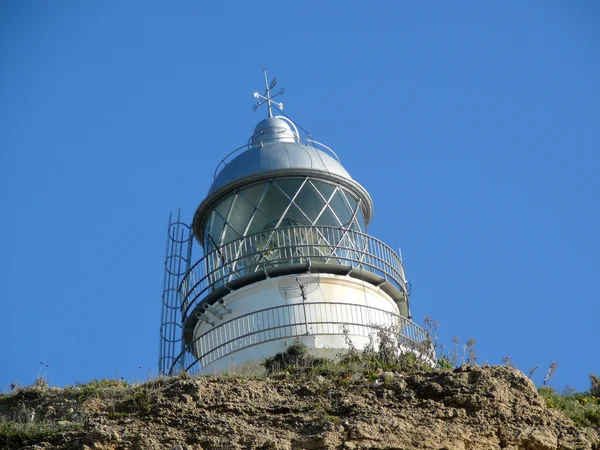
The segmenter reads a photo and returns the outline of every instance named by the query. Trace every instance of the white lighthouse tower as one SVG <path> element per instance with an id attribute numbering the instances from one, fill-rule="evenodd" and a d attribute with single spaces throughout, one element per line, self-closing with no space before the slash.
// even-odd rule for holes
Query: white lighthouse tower
<path id="1" fill-rule="evenodd" d="M 315 355 L 333 357 L 348 347 L 347 338 L 359 349 L 369 342 L 369 337 L 383 327 L 395 330 L 401 347 L 410 348 L 431 361 L 434 357 L 425 332 L 410 320 L 409 290 L 401 258 L 388 246 L 368 234 L 368 228 L 373 216 L 373 203 L 367 191 L 345 170 L 336 154 L 326 146 L 308 138 L 302 138 L 295 123 L 284 115 L 273 115 L 273 109 L 282 110 L 283 105 L 272 100 L 284 90 L 273 95 L 276 79 L 269 83 L 265 72 L 266 93 L 254 95 L 259 100 L 254 109 L 266 104 L 267 117 L 259 122 L 246 145 L 229 154 L 217 167 L 214 180 L 205 199 L 199 204 L 190 227 L 178 220 L 170 220 L 161 332 L 160 371 L 166 374 L 184 370 L 199 374 L 262 372 L 261 363 L 298 339 Z M 192 247 L 199 244 L 204 255 L 196 262 L 191 261 Z"/>

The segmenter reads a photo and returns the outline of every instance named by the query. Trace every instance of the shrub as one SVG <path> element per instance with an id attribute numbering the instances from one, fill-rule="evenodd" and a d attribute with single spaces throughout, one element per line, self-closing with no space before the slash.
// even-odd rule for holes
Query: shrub
<path id="1" fill-rule="evenodd" d="M 153 396 L 149 390 L 143 386 L 140 386 L 132 391 L 129 396 L 132 406 L 132 410 L 143 416 L 150 414 L 154 401 Z"/>
<path id="2" fill-rule="evenodd" d="M 366 374 L 374 372 L 389 371 L 402 371 L 429 370 L 430 368 L 420 357 L 420 350 L 415 343 L 415 348 L 409 348 L 409 341 L 403 340 L 399 340 L 397 335 L 393 326 L 391 327 L 379 327 L 376 333 L 371 335 L 369 344 L 366 345 L 363 351 L 341 356 L 340 363 L 349 367 L 351 366 Z M 427 346 L 431 344 L 427 342 L 423 345 Z"/>
<path id="3" fill-rule="evenodd" d="M 307 348 L 304 344 L 297 340 L 284 351 L 266 359 L 262 364 L 266 371 L 267 375 L 269 375 L 280 372 L 296 373 L 297 372 L 306 372 L 318 366 L 326 365 L 329 362 L 324 358 L 316 358 L 309 354 Z"/>
<path id="4" fill-rule="evenodd" d="M 105 379 L 102 380 L 94 379 L 88 383 L 82 384 L 78 384 L 70 389 L 74 396 L 80 401 L 84 401 L 91 398 L 98 397 L 105 397 L 108 395 L 112 395 L 117 391 L 121 391 L 128 386 L 127 382 L 119 380 Z"/>
<path id="5" fill-rule="evenodd" d="M 600 427 L 600 396 L 596 395 L 598 386 L 597 383 L 598 378 L 594 374 L 590 374 L 591 390 L 581 393 L 574 392 L 574 390 L 567 390 L 563 393 L 559 393 L 549 386 L 542 386 L 537 390 L 546 401 L 547 406 L 559 410 L 568 417 L 574 421 L 577 425 L 584 426 Z"/>
<path id="6" fill-rule="evenodd" d="M 284 351 L 266 359 L 262 364 L 268 376 L 280 372 L 330 376 L 336 376 L 342 379 L 350 378 L 357 373 L 371 379 L 377 378 L 383 371 L 401 371 L 430 370 L 429 366 L 420 358 L 418 349 L 407 349 L 408 341 L 399 339 L 393 328 L 380 327 L 375 334 L 370 336 L 370 341 L 362 351 L 357 350 L 350 339 L 348 331 L 344 328 L 343 332 L 348 346 L 347 351 L 338 355 L 336 360 L 315 357 L 310 354 L 306 346 L 298 340 Z"/>
<path id="7" fill-rule="evenodd" d="M 82 428 L 81 424 L 75 423 L 62 424 L 56 423 L 30 423 L 8 422 L 0 422 L 0 441 L 11 446 L 20 446 L 26 442 L 41 442 L 49 440 L 61 433 L 67 431 L 76 430 Z"/>
<path id="8" fill-rule="evenodd" d="M 453 369 L 454 365 L 451 359 L 446 355 L 443 355 L 437 359 L 437 367 L 443 369 Z"/>

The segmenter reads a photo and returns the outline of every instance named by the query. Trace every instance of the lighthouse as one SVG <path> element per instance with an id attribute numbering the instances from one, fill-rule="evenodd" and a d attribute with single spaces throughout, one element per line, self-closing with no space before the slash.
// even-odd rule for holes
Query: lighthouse
<path id="1" fill-rule="evenodd" d="M 227 155 L 216 168 L 213 182 L 189 224 L 172 217 L 169 222 L 161 323 L 159 371 L 169 375 L 183 370 L 199 375 L 226 373 L 249 374 L 261 373 L 264 359 L 284 350 L 295 341 L 300 340 L 313 355 L 333 358 L 351 345 L 359 349 L 369 343 L 380 329 L 392 330 L 398 341 L 398 348 L 413 351 L 425 360 L 433 363 L 435 355 L 425 332 L 411 320 L 408 284 L 402 259 L 389 246 L 367 233 L 373 217 L 373 202 L 367 190 L 348 173 L 333 150 L 301 132 L 295 122 L 283 113 L 283 104 L 276 101 L 284 89 L 276 91 L 277 79 L 269 82 L 265 71 L 265 93 L 255 92 L 255 110 L 266 112 L 266 117 L 258 122 L 246 144 Z M 201 257 L 194 261 L 192 257 L 201 248 Z"/>

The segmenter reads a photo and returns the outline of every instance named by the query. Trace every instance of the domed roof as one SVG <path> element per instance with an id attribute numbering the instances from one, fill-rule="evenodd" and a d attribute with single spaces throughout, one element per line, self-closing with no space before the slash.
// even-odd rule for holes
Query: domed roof
<path id="1" fill-rule="evenodd" d="M 285 117 L 270 117 L 259 122 L 254 131 L 249 148 L 228 162 L 223 161 L 217 168 L 217 174 L 206 197 L 198 207 L 193 220 L 194 233 L 200 242 L 205 217 L 217 203 L 237 188 L 273 178 L 302 177 L 308 176 L 344 186 L 361 200 L 365 223 L 369 224 L 373 214 L 373 204 L 369 194 L 342 166 L 334 152 L 324 145 L 308 139 L 309 145 L 302 144 L 295 124 Z M 315 147 L 315 144 L 331 152 L 330 154 Z M 225 166 L 218 172 L 221 165 Z"/>
<path id="2" fill-rule="evenodd" d="M 256 126 L 252 139 L 252 147 L 239 155 L 229 162 L 225 166 L 218 174 L 209 191 L 209 195 L 231 183 L 254 175 L 271 173 L 277 171 L 296 171 L 304 173 L 317 172 L 322 172 L 324 176 L 330 175 L 339 176 L 349 180 L 353 180 L 349 174 L 334 157 L 312 146 L 301 144 L 297 134 L 284 119 L 276 117 L 263 120 Z"/>

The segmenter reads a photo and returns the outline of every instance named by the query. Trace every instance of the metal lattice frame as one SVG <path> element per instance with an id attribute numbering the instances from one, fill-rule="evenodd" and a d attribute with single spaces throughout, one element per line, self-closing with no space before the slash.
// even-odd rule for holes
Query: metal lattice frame
<path id="1" fill-rule="evenodd" d="M 175 358 L 184 348 L 182 337 L 181 296 L 178 288 L 190 268 L 192 253 L 192 232 L 191 227 L 180 220 L 180 210 L 175 221 L 171 212 L 169 216 L 168 233 L 166 249 L 160 332 L 159 361 L 159 373 L 163 375 L 171 375 L 185 369 L 181 366 L 181 362 Z"/>
<path id="2" fill-rule="evenodd" d="M 216 204 L 208 216 L 204 227 L 203 246 L 207 253 L 232 241 L 268 229 L 275 229 L 292 225 L 319 226 L 331 226 L 366 233 L 367 229 L 364 220 L 361 201 L 348 190 L 340 185 L 311 177 L 284 177 L 256 183 L 237 189 Z M 294 183 L 298 186 L 293 190 L 282 187 L 286 183 Z M 251 211 L 243 217 L 241 211 Z M 306 208 L 314 208 L 319 206 L 310 213 Z M 257 227 L 257 223 L 264 224 Z"/>

